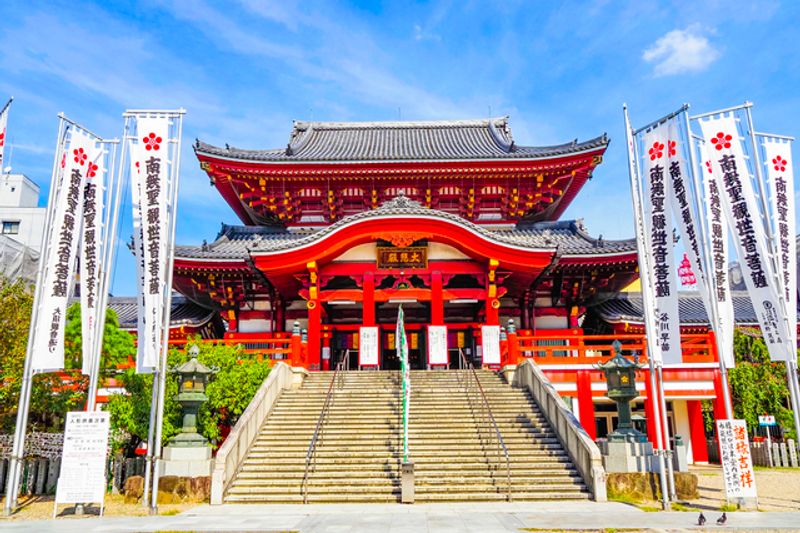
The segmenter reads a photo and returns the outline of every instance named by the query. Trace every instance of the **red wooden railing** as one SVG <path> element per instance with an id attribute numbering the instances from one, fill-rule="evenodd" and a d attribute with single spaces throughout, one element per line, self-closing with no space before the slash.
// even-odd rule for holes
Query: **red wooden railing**
<path id="1" fill-rule="evenodd" d="M 539 365 L 556 364 L 596 364 L 614 355 L 613 342 L 618 340 L 622 345 L 622 354 L 629 357 L 637 353 L 642 364 L 647 362 L 647 342 L 644 334 L 600 335 L 553 335 L 539 334 L 535 335 L 510 333 L 507 339 L 507 364 L 516 364 L 527 358 L 533 358 Z M 684 363 L 717 362 L 713 332 L 704 334 L 681 334 L 681 347 Z"/>

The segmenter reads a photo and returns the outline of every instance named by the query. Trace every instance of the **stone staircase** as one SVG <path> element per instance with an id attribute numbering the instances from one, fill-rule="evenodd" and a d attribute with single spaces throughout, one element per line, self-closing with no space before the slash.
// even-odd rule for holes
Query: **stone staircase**
<path id="1" fill-rule="evenodd" d="M 333 404 L 316 455 L 316 466 L 308 481 L 308 502 L 398 502 L 400 498 L 400 469 L 402 446 L 398 371 L 364 372 L 344 372 L 341 388 L 335 388 Z M 460 501 L 502 501 L 506 499 L 506 472 L 504 455 L 498 469 L 494 446 L 490 449 L 477 437 L 476 412 L 470 405 L 454 371 L 413 371 L 409 437 L 410 460 L 415 464 L 416 502 Z M 301 487 L 307 450 L 332 376 L 330 372 L 311 373 L 300 389 L 284 392 L 278 400 L 225 496 L 225 502 L 301 503 L 303 499 Z M 478 374 L 509 452 L 513 500 L 571 500 L 588 498 L 590 494 L 550 427 L 527 392 L 510 387 L 495 372 L 479 370 Z"/>

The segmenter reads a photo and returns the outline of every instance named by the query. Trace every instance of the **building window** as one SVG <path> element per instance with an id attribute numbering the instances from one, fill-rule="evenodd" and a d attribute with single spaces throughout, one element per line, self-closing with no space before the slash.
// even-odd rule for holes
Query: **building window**
<path id="1" fill-rule="evenodd" d="M 2 221 L 2 234 L 10 235 L 14 235 L 19 234 L 19 230 L 20 222 L 18 221 Z"/>

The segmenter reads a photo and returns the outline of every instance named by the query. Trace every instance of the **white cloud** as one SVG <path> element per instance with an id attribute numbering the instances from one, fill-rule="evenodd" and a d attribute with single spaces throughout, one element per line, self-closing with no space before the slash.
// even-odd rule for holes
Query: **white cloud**
<path id="1" fill-rule="evenodd" d="M 703 33 L 704 29 L 697 24 L 693 24 L 682 30 L 678 29 L 668 32 L 643 52 L 642 57 L 646 62 L 654 64 L 654 75 L 659 76 L 666 76 L 691 72 L 700 72 L 706 70 L 720 55 L 719 50 L 714 47 Z"/>

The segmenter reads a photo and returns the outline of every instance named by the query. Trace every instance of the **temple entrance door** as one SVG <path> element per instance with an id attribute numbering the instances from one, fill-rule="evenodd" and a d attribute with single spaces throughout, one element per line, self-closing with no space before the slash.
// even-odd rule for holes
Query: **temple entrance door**
<path id="1" fill-rule="evenodd" d="M 425 369 L 427 361 L 426 341 L 425 330 L 417 325 L 412 330 L 406 323 L 406 334 L 408 343 L 409 355 L 409 364 L 411 369 Z M 390 330 L 382 330 L 381 335 L 381 368 L 385 370 L 400 370 L 400 361 L 397 353 L 396 346 L 395 329 Z"/>
<path id="2" fill-rule="evenodd" d="M 334 329 L 331 344 L 331 361 L 330 366 L 332 370 L 349 352 L 349 369 L 354 370 L 358 368 L 358 350 L 357 333 L 350 331 L 343 331 Z"/>

